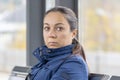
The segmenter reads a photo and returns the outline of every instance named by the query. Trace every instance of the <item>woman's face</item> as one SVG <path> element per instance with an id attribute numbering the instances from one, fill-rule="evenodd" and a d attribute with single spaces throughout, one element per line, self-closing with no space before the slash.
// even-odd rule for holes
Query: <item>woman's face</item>
<path id="1" fill-rule="evenodd" d="M 71 44 L 72 43 L 72 39 L 76 36 L 77 30 L 74 30 L 71 32 L 69 23 L 68 22 L 63 15 L 64 14 L 62 14 L 59 12 L 51 12 L 47 14 L 44 19 L 43 30 L 43 35 L 45 43 L 45 45 L 49 48 L 58 48 L 66 46 Z"/>

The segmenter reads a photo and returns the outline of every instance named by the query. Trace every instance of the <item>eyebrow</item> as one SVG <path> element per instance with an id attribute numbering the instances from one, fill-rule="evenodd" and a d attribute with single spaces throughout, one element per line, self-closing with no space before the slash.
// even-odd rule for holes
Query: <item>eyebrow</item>
<path id="1" fill-rule="evenodd" d="M 59 23 L 55 24 L 55 26 L 58 25 L 65 25 L 62 23 Z M 44 25 L 50 25 L 48 23 L 44 23 Z"/>
<path id="2" fill-rule="evenodd" d="M 60 25 L 65 25 L 62 23 L 59 23 L 55 24 L 55 26 Z"/>
<path id="3" fill-rule="evenodd" d="M 45 25 L 50 25 L 47 23 L 42 23 Z"/>

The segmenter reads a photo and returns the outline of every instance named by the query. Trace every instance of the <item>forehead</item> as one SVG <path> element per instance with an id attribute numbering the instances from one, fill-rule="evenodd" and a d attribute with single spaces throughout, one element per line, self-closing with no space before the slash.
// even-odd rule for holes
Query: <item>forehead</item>
<path id="1" fill-rule="evenodd" d="M 63 14 L 59 12 L 51 12 L 47 14 L 44 18 L 44 22 L 50 22 L 54 21 L 59 22 L 57 21 L 62 22 L 64 21 L 65 22 L 67 22 L 67 21 Z"/>

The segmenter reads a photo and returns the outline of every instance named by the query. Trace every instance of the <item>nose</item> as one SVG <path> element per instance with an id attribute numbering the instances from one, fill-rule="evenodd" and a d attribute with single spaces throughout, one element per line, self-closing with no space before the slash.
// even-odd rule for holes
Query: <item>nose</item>
<path id="1" fill-rule="evenodd" d="M 56 38 L 57 37 L 56 34 L 54 30 L 50 30 L 48 35 L 50 39 L 51 38 Z"/>

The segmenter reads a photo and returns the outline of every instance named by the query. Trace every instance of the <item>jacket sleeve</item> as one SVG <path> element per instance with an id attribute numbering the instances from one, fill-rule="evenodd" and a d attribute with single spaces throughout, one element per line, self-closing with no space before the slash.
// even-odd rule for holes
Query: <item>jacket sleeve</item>
<path id="1" fill-rule="evenodd" d="M 51 80 L 88 80 L 88 69 L 86 64 L 81 57 L 77 58 L 76 56 L 75 58 L 71 58 L 65 61 L 66 62 L 62 65 L 61 66 L 56 73 L 52 76 Z"/>

